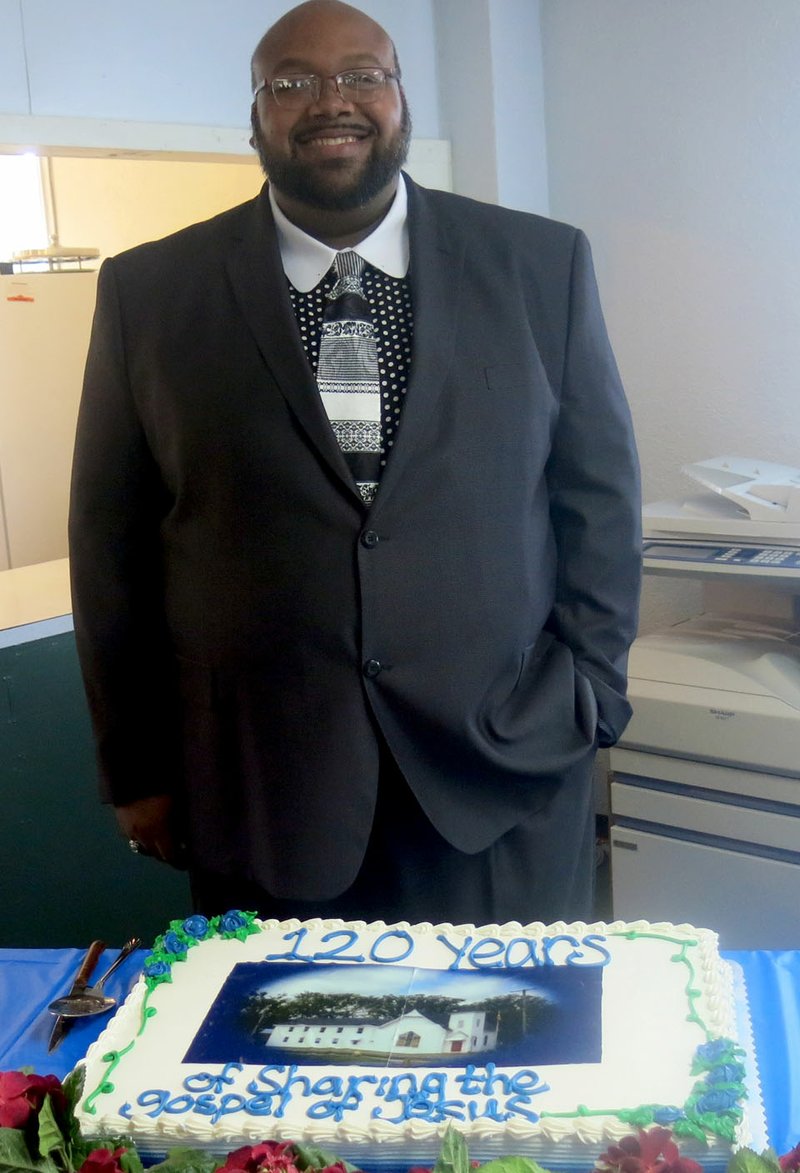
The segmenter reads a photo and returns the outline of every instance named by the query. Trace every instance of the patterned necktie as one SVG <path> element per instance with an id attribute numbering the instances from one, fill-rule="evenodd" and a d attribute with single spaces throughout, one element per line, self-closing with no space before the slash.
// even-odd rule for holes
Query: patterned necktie
<path id="1" fill-rule="evenodd" d="M 361 282 L 364 261 L 353 251 L 336 254 L 334 265 L 337 281 L 329 294 L 323 320 L 317 371 L 318 387 L 336 438 L 350 468 L 363 501 L 369 506 L 378 488 L 381 453 L 381 410 L 380 379 L 375 331 Z"/>

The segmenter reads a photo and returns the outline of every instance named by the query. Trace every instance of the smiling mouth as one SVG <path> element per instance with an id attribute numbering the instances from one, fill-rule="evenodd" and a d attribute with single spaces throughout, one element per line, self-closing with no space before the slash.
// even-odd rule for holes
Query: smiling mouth
<path id="1" fill-rule="evenodd" d="M 296 136 L 296 141 L 300 146 L 310 145 L 333 146 L 359 142 L 369 137 L 369 132 L 362 128 L 328 127 L 326 128 L 316 128 Z"/>
<path id="2" fill-rule="evenodd" d="M 332 146 L 362 141 L 357 136 L 350 136 L 324 137 L 320 136 L 306 140 L 306 145 L 309 143 L 316 145 L 327 146 Z"/>

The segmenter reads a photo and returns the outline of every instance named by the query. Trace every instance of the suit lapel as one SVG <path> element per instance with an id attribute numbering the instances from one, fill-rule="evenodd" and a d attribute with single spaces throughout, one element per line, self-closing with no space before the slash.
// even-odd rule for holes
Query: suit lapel
<path id="1" fill-rule="evenodd" d="M 414 327 L 412 362 L 400 426 L 391 457 L 382 476 L 374 507 L 378 510 L 407 471 L 415 453 L 425 441 L 425 435 L 452 364 L 465 248 L 464 235 L 445 218 L 437 214 L 427 194 L 406 177 L 409 197 L 410 273 Z"/>
<path id="2" fill-rule="evenodd" d="M 237 302 L 262 356 L 276 383 L 311 442 L 334 473 L 360 502 L 359 495 L 326 415 L 313 374 L 303 348 L 285 281 L 274 224 L 265 186 L 261 194 L 248 208 L 243 228 L 236 236 L 228 253 L 227 268 Z"/>

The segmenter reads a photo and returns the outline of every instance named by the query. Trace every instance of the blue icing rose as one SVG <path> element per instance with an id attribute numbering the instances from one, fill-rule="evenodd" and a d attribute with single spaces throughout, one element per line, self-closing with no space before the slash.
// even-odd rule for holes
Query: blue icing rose
<path id="1" fill-rule="evenodd" d="M 219 924 L 219 932 L 234 933 L 243 928 L 247 927 L 247 920 L 243 914 L 238 910 L 231 910 L 221 916 Z"/>
<path id="2" fill-rule="evenodd" d="M 703 1094 L 695 1104 L 695 1111 L 700 1114 L 724 1112 L 737 1106 L 738 1100 L 736 1093 L 732 1091 L 719 1088 Z"/>
<path id="3" fill-rule="evenodd" d="M 185 919 L 182 924 L 182 930 L 189 936 L 199 940 L 205 938 L 209 929 L 209 923 L 207 918 L 199 914 L 195 914 Z"/>
<path id="4" fill-rule="evenodd" d="M 184 955 L 187 948 L 186 944 L 176 932 L 170 930 L 165 935 L 163 939 L 163 946 L 166 951 L 173 954 Z"/>
<path id="5" fill-rule="evenodd" d="M 740 1082 L 744 1079 L 745 1069 L 741 1063 L 733 1063 L 721 1064 L 709 1071 L 706 1078 L 709 1084 L 730 1083 L 735 1083 Z"/>
<path id="6" fill-rule="evenodd" d="M 666 1126 L 671 1124 L 677 1120 L 685 1118 L 685 1114 L 682 1109 L 675 1107 L 663 1106 L 655 1110 L 653 1116 L 654 1122 L 659 1125 Z"/>
<path id="7" fill-rule="evenodd" d="M 152 959 L 146 960 L 143 969 L 144 976 L 153 978 L 160 977 L 167 975 L 171 972 L 171 967 L 167 961 L 160 960 Z"/>
<path id="8" fill-rule="evenodd" d="M 710 1063 L 714 1063 L 721 1059 L 729 1053 L 731 1046 L 730 1041 L 725 1039 L 717 1039 L 698 1046 L 696 1053 L 697 1057 Z"/>

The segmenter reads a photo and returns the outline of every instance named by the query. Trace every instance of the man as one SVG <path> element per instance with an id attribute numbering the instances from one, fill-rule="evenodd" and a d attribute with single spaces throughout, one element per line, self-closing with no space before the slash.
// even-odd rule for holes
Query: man
<path id="1" fill-rule="evenodd" d="M 585 239 L 573 228 L 418 187 L 400 172 L 411 128 L 394 48 L 383 28 L 340 0 L 309 0 L 269 29 L 253 54 L 253 141 L 270 181 L 256 201 L 105 263 L 101 276 L 76 447 L 71 525 L 75 623 L 106 793 L 133 848 L 189 868 L 196 907 L 209 913 L 237 904 L 271 915 L 479 922 L 587 917 L 591 914 L 593 847 L 592 764 L 597 744 L 612 744 L 628 720 L 624 662 L 635 629 L 640 557 L 637 470 L 629 417 L 604 328 Z"/>

